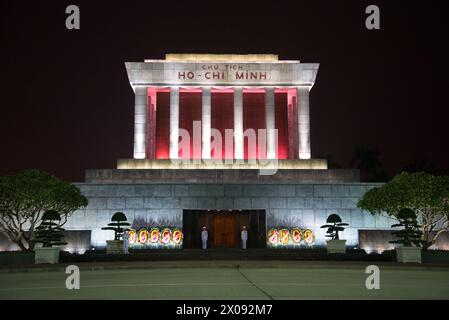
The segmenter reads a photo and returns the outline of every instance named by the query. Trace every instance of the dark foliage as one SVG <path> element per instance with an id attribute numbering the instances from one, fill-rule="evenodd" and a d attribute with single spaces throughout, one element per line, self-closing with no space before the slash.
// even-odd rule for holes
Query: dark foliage
<path id="1" fill-rule="evenodd" d="M 127 218 L 125 214 L 121 212 L 117 212 L 112 216 L 111 220 L 111 224 L 110 222 L 107 227 L 103 227 L 102 230 L 113 230 L 115 234 L 114 239 L 115 240 L 119 240 L 123 239 L 124 232 L 130 228 L 124 228 L 130 226 L 130 223 L 126 222 Z"/>
<path id="2" fill-rule="evenodd" d="M 57 245 L 63 245 L 68 244 L 62 240 L 64 237 L 64 229 L 59 226 L 61 218 L 59 214 L 56 210 L 46 210 L 43 215 L 41 224 L 36 228 L 36 235 L 33 241 L 36 243 L 42 243 L 43 247 L 51 247 Z"/>
<path id="3" fill-rule="evenodd" d="M 347 223 L 343 223 L 339 215 L 335 214 L 331 214 L 326 221 L 328 223 L 320 227 L 323 228 L 328 228 L 326 232 L 326 237 L 328 237 L 332 239 L 333 240 L 339 240 L 339 233 L 340 231 L 344 231 L 344 227 L 349 225 Z"/>
<path id="4" fill-rule="evenodd" d="M 402 208 L 398 213 L 397 218 L 399 222 L 398 224 L 394 224 L 391 226 L 392 228 L 399 227 L 403 228 L 402 230 L 394 231 L 391 233 L 400 239 L 396 240 L 389 241 L 390 243 L 401 244 L 407 247 L 414 245 L 420 247 L 424 242 L 422 239 L 422 233 L 420 229 L 421 227 L 417 222 L 417 218 L 415 212 L 408 208 Z"/>

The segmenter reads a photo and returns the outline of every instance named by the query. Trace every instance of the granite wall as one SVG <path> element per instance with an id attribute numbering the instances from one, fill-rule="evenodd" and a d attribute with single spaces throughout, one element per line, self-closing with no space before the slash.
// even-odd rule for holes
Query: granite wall
<path id="1" fill-rule="evenodd" d="M 113 213 L 120 210 L 126 214 L 131 223 L 149 221 L 153 224 L 168 225 L 182 227 L 182 217 L 183 209 L 265 209 L 267 217 L 267 228 L 275 226 L 294 226 L 313 229 L 316 236 L 315 246 L 323 246 L 325 229 L 320 229 L 329 214 L 336 213 L 350 226 L 342 233 L 341 238 L 346 239 L 349 246 L 357 246 L 359 242 L 359 229 L 370 230 L 387 230 L 394 220 L 383 216 L 375 216 L 357 209 L 356 205 L 361 196 L 368 190 L 380 184 L 370 183 L 314 184 L 193 184 L 186 183 L 168 184 L 108 184 L 80 183 L 79 186 L 83 194 L 89 198 L 89 207 L 74 213 L 65 226 L 66 230 L 92 230 L 92 246 L 104 247 L 106 240 L 113 237 L 110 231 L 100 230 L 109 222 Z"/>

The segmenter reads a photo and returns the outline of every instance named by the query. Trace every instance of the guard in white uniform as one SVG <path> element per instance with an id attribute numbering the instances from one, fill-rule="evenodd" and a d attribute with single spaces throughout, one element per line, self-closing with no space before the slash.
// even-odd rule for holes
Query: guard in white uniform
<path id="1" fill-rule="evenodd" d="M 129 254 L 129 230 L 125 230 L 123 234 L 124 248 L 124 252 L 125 254 Z"/>
<path id="2" fill-rule="evenodd" d="M 205 226 L 203 226 L 201 234 L 202 245 L 202 249 L 207 249 L 208 233 L 208 232 Z"/>
<path id="3" fill-rule="evenodd" d="M 248 233 L 248 231 L 246 230 L 246 226 L 243 226 L 241 233 L 242 247 L 244 249 L 248 248 L 247 247 Z"/>

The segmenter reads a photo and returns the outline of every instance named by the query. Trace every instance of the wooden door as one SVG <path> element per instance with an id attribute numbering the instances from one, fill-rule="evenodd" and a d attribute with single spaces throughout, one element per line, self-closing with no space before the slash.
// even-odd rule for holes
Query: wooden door
<path id="1" fill-rule="evenodd" d="M 237 234 L 236 230 L 237 226 L 236 219 L 236 214 L 215 214 L 214 217 L 214 247 L 224 247 L 229 248 L 236 247 L 237 243 L 236 238 Z"/>

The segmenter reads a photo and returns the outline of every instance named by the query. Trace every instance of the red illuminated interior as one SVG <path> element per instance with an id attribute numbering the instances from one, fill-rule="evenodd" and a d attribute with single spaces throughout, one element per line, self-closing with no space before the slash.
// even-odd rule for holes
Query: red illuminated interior
<path id="1" fill-rule="evenodd" d="M 149 87 L 147 94 L 147 126 L 146 128 L 147 132 L 147 136 L 148 142 L 146 150 L 146 157 L 150 159 L 154 159 L 156 150 L 156 116 L 157 96 L 157 92 L 155 87 Z"/>
<path id="2" fill-rule="evenodd" d="M 170 104 L 170 96 L 169 92 L 159 92 L 158 90 L 157 94 L 156 131 L 156 159 L 169 159 L 169 126 Z"/>
<path id="3" fill-rule="evenodd" d="M 277 159 L 294 159 L 297 146 L 294 142 L 297 135 L 297 119 L 296 90 L 276 90 L 275 97 L 275 127 L 278 131 Z M 244 159 L 266 159 L 266 141 L 260 139 L 258 129 L 266 129 L 265 118 L 265 91 L 261 89 L 245 89 L 243 95 L 243 131 L 251 128 L 255 130 L 257 144 L 253 147 L 248 147 L 248 138 L 244 137 Z M 157 91 L 149 91 L 150 101 L 156 100 L 156 104 L 149 108 L 148 116 L 152 118 L 147 129 L 151 133 L 151 127 L 155 127 L 153 138 L 148 138 L 155 140 L 155 149 L 153 153 L 156 159 L 169 159 L 170 95 L 168 88 L 158 88 Z M 200 88 L 180 88 L 179 119 L 179 127 L 188 131 L 190 136 L 190 152 L 179 152 L 179 157 L 183 159 L 201 159 L 201 129 L 197 137 L 197 146 L 194 147 L 193 121 L 201 121 L 202 115 L 202 94 Z M 211 89 L 211 128 L 220 131 L 222 138 L 222 144 L 221 159 L 234 159 L 233 138 L 231 148 L 225 148 L 225 129 L 234 129 L 233 89 Z M 210 157 L 217 160 L 221 156 L 212 148 Z M 147 155 L 151 158 L 151 146 L 148 146 Z M 259 146 L 261 142 L 265 144 Z"/>
<path id="4" fill-rule="evenodd" d="M 256 138 L 256 143 L 250 145 L 248 136 L 244 136 L 244 159 L 265 159 L 267 156 L 262 154 L 258 155 L 259 149 L 262 148 L 266 151 L 266 146 L 259 146 L 259 134 L 258 129 L 266 129 L 265 120 L 265 94 L 262 92 L 254 92 L 249 93 L 243 93 L 243 128 L 244 134 L 247 129 L 254 129 Z"/>
<path id="5" fill-rule="evenodd" d="M 199 131 L 196 137 L 194 137 L 193 126 L 194 121 L 201 121 L 202 115 L 202 95 L 201 91 L 195 91 L 191 92 L 181 91 L 180 93 L 179 110 L 179 127 L 188 131 L 189 135 L 190 150 L 180 150 L 178 155 L 180 159 L 201 159 L 201 124 L 199 124 Z"/>
<path id="6" fill-rule="evenodd" d="M 211 95 L 211 128 L 215 128 L 221 133 L 222 141 L 222 150 L 221 157 L 213 148 L 211 151 L 211 159 L 234 159 L 234 151 L 233 149 L 234 143 L 232 138 L 231 148 L 225 148 L 225 129 L 233 129 L 234 127 L 233 91 L 227 92 L 219 92 L 213 91 Z"/>
<path id="7" fill-rule="evenodd" d="M 278 131 L 277 159 L 288 159 L 289 154 L 288 145 L 288 121 L 287 98 L 287 93 L 275 93 L 275 127 Z"/>

